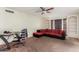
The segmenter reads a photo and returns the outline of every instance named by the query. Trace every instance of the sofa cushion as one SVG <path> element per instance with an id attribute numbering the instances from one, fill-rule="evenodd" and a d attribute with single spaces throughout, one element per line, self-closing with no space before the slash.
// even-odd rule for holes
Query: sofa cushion
<path id="1" fill-rule="evenodd" d="M 52 33 L 45 33 L 48 35 L 57 36 L 62 36 L 60 34 Z"/>

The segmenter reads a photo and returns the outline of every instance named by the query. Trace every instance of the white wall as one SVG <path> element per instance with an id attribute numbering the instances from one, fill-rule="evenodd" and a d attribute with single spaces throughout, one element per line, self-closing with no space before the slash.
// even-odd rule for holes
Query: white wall
<path id="1" fill-rule="evenodd" d="M 78 16 L 77 27 L 78 39 L 79 37 L 79 14 Z"/>
<path id="2" fill-rule="evenodd" d="M 5 12 L 5 9 L 8 9 L 6 8 L 0 8 L 0 34 L 5 30 L 15 31 L 19 31 L 25 28 L 27 28 L 28 32 L 28 36 L 31 37 L 33 32 L 37 31 L 35 30 L 43 27 L 42 24 L 43 23 L 41 18 L 37 16 L 28 14 L 27 13 L 23 13 L 18 11 L 13 10 L 14 12 L 14 14 Z M 0 38 L 0 44 L 3 44 L 3 42 Z M 11 41 L 14 39 L 10 39 L 7 41 Z"/>
<path id="3" fill-rule="evenodd" d="M 78 18 L 77 23 L 77 27 L 78 39 L 79 37 L 79 12 L 77 15 Z"/>
<path id="4" fill-rule="evenodd" d="M 44 29 L 49 28 L 49 20 L 46 18 L 42 18 L 42 28 Z"/>

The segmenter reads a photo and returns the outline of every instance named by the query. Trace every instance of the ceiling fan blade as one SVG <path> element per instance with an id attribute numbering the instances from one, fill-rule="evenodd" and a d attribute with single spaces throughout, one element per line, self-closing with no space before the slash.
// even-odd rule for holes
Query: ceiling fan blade
<path id="1" fill-rule="evenodd" d="M 55 8 L 50 8 L 45 11 L 48 11 L 53 9 Z"/>
<path id="2" fill-rule="evenodd" d="M 41 7 L 39 7 L 43 10 L 41 11 L 45 11 L 45 8 Z"/>

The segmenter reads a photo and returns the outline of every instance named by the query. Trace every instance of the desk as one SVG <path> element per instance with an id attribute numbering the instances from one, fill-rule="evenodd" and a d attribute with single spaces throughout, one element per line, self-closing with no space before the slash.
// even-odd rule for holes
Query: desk
<path id="1" fill-rule="evenodd" d="M 0 34 L 0 37 L 4 42 L 7 46 L 7 49 L 10 49 L 11 48 L 8 41 L 9 37 L 13 35 L 14 37 L 14 35 L 19 39 L 16 41 L 20 41 L 21 38 L 22 37 L 17 37 L 16 33 L 17 34 L 20 34 L 22 32 L 13 32 L 5 34 Z M 6 37 L 8 38 L 5 38 Z M 20 42 L 20 43 L 21 43 L 22 42 Z"/>
<path id="2" fill-rule="evenodd" d="M 14 34 L 1 34 L 0 37 L 5 43 L 7 45 L 7 49 L 10 49 L 10 46 L 8 41 L 6 41 L 10 38 L 9 37 L 13 35 Z M 8 37 L 8 38 L 5 38 L 5 36 Z"/>

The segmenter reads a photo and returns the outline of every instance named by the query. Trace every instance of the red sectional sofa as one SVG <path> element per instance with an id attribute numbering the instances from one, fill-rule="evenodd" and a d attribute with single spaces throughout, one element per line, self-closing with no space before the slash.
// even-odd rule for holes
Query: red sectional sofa
<path id="1" fill-rule="evenodd" d="M 64 30 L 54 29 L 40 29 L 38 30 L 36 31 L 38 32 L 34 32 L 33 35 L 35 37 L 48 36 L 52 37 L 59 38 L 63 40 L 64 40 L 66 35 L 65 34 Z"/>

